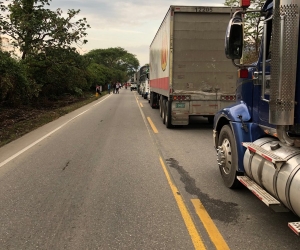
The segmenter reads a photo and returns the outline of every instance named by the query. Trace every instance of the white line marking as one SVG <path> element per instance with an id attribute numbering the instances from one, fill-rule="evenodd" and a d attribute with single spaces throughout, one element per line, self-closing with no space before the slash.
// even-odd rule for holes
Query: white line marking
<path id="1" fill-rule="evenodd" d="M 102 100 L 101 100 L 97 103 L 93 105 L 88 109 L 79 114 L 63 124 L 47 134 L 29 145 L 23 149 L 13 155 L 4 161 L 0 163 L 0 168 L 23 153 L 34 146 L 38 143 L 40 142 L 54 133 L 66 125 L 70 122 L 82 115 L 91 109 L 95 106 L 99 104 L 103 101 L 107 99 L 110 95 L 109 95 Z"/>

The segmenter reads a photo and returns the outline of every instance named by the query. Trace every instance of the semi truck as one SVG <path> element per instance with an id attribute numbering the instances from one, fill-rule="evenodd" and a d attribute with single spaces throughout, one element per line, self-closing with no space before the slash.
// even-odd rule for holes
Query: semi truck
<path id="1" fill-rule="evenodd" d="M 224 54 L 224 34 L 229 20 L 235 9 L 227 7 L 191 6 L 175 6 L 171 5 L 160 26 L 150 46 L 150 104 L 152 108 L 159 108 L 163 123 L 169 128 L 175 125 L 188 125 L 190 116 L 205 116 L 212 125 L 215 113 L 222 108 L 231 104 L 235 103 L 235 92 L 237 76 L 235 67 L 228 61 Z"/>
<path id="2" fill-rule="evenodd" d="M 132 91 L 133 90 L 137 90 L 137 73 L 134 73 L 132 80 L 131 78 L 130 90 Z"/>
<path id="3" fill-rule="evenodd" d="M 147 96 L 149 92 L 149 66 L 147 65 L 145 65 L 141 67 L 139 71 L 140 72 L 139 83 L 139 91 L 138 91 L 141 96 L 144 97 L 144 99 L 147 99 Z"/>
<path id="4" fill-rule="evenodd" d="M 215 147 L 217 151 L 217 160 L 220 172 L 224 182 L 228 188 L 236 188 L 243 184 L 249 189 L 262 201 L 276 211 L 291 211 L 300 217 L 300 89 L 299 16 L 300 0 L 268 0 L 263 4 L 262 9 L 256 12 L 260 13 L 262 20 L 263 33 L 261 41 L 260 52 L 256 62 L 248 65 L 242 63 L 245 40 L 244 35 L 243 20 L 244 16 L 255 11 L 249 9 L 250 0 L 241 0 L 241 10 L 235 13 L 229 22 L 225 37 L 225 54 L 238 69 L 239 74 L 235 104 L 222 109 L 215 115 L 213 129 L 213 138 Z M 286 223 L 299 237 L 300 229 L 300 221 Z"/>

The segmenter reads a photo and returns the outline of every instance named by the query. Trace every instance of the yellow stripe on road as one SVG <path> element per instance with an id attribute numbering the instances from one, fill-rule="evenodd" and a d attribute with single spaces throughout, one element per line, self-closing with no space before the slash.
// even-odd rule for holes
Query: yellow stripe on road
<path id="1" fill-rule="evenodd" d="M 228 250 L 230 249 L 222 236 L 217 228 L 209 215 L 203 205 L 200 200 L 196 199 L 192 199 L 191 202 L 193 203 L 196 212 L 203 224 L 211 240 L 215 246 L 217 250 Z"/>
<path id="2" fill-rule="evenodd" d="M 196 250 L 204 250 L 206 249 L 202 240 L 195 226 L 191 216 L 188 211 L 187 207 L 186 207 L 182 198 L 178 190 L 171 180 L 169 173 L 161 157 L 160 156 L 160 161 L 168 182 L 171 188 L 173 194 L 178 206 L 182 216 L 193 243 Z"/>
<path id="3" fill-rule="evenodd" d="M 140 106 L 143 107 L 143 105 L 144 104 L 140 103 Z"/>
<path id="4" fill-rule="evenodd" d="M 154 133 L 158 133 L 158 131 L 151 119 L 150 117 L 147 117 L 147 119 Z"/>

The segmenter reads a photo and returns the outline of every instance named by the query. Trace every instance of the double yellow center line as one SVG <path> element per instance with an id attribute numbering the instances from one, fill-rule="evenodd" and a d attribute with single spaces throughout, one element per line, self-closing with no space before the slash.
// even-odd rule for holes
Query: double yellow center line
<path id="1" fill-rule="evenodd" d="M 189 212 L 177 188 L 171 180 L 170 175 L 164 162 L 160 156 L 160 162 L 167 179 L 167 180 L 178 206 L 184 221 L 191 238 L 194 246 L 196 250 L 205 250 L 206 248 L 197 229 Z M 228 250 L 230 249 L 209 215 L 199 199 L 192 199 L 191 202 L 193 203 L 196 213 L 200 219 L 206 230 L 212 242 L 217 250 Z"/>
<path id="2" fill-rule="evenodd" d="M 171 179 L 168 169 L 165 163 L 159 150 L 159 159 L 167 180 L 177 204 L 183 219 L 192 241 L 195 249 L 198 250 L 205 250 L 207 249 L 198 231 L 187 207 L 178 189 Z M 228 250 L 230 249 L 216 226 L 199 199 L 192 199 L 191 201 L 194 207 L 196 213 L 203 225 L 205 229 L 208 234 L 211 241 L 214 245 L 217 250 Z M 150 117 L 146 117 L 154 133 L 157 134 L 158 130 L 152 121 Z M 140 106 L 143 107 L 142 103 L 140 103 Z"/>

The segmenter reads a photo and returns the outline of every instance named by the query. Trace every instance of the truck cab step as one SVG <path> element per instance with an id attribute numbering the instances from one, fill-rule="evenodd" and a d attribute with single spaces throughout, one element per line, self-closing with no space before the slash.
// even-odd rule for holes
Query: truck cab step
<path id="1" fill-rule="evenodd" d="M 248 177 L 246 176 L 237 176 L 237 179 L 245 186 L 264 203 L 271 208 L 276 212 L 289 212 L 289 210 L 281 203 L 275 198 L 262 188 L 256 183 Z"/>
<path id="2" fill-rule="evenodd" d="M 292 222 L 288 223 L 288 225 L 292 231 L 298 235 L 299 237 L 300 235 L 300 222 Z"/>

